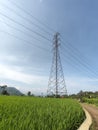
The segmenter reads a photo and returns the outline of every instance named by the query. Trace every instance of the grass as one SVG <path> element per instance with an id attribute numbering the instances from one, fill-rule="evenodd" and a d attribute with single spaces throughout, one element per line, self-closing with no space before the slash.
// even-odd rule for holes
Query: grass
<path id="1" fill-rule="evenodd" d="M 90 104 L 96 104 L 94 105 L 98 106 L 98 98 L 93 98 L 87 99 L 89 98 L 84 98 L 84 102 L 86 102 Z"/>
<path id="2" fill-rule="evenodd" d="M 90 128 L 90 130 L 96 130 L 96 124 L 94 120 Z"/>
<path id="3" fill-rule="evenodd" d="M 84 113 L 81 107 L 78 103 L 77 101 L 70 99 L 57 99 L 41 98 L 23 97 L 5 96 L 0 96 L 0 130 L 75 130 L 78 128 L 85 118 Z"/>
<path id="4" fill-rule="evenodd" d="M 97 106 L 98 106 L 98 98 L 84 98 L 84 100 L 83 98 L 84 102 L 91 104 L 93 104 Z M 93 122 L 90 128 L 90 130 L 95 130 L 96 128 L 96 123 L 93 119 Z"/>

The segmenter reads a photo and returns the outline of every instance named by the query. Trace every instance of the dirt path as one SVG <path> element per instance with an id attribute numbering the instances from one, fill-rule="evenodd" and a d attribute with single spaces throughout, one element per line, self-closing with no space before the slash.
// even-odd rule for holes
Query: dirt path
<path id="1" fill-rule="evenodd" d="M 98 107 L 92 106 L 94 105 L 83 104 L 82 105 L 90 114 L 93 120 L 93 123 L 92 130 L 98 130 Z"/>

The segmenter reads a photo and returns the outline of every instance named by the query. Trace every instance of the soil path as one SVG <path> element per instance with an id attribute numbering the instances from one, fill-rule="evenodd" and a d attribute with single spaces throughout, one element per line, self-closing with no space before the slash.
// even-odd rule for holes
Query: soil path
<path id="1" fill-rule="evenodd" d="M 86 104 L 82 104 L 82 105 L 90 114 L 93 120 L 93 123 L 92 130 L 98 130 L 98 107 L 91 105 Z"/>

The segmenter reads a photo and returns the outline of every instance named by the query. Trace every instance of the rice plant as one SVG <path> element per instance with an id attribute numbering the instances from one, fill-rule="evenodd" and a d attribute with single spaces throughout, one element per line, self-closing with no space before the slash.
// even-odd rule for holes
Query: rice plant
<path id="1" fill-rule="evenodd" d="M 85 118 L 84 113 L 81 107 L 78 103 L 77 101 L 70 99 L 58 99 L 42 98 L 24 97 L 5 96 L 0 96 L 0 130 L 75 130 L 78 128 Z"/>

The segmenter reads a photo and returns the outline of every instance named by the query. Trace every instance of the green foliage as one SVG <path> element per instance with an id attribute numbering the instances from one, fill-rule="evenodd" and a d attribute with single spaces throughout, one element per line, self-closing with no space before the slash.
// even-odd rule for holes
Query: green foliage
<path id="1" fill-rule="evenodd" d="M 82 100 L 82 98 L 98 98 L 98 91 L 94 92 L 88 91 L 82 91 L 82 89 L 79 93 L 75 94 L 69 95 L 70 98 L 78 99 Z"/>
<path id="2" fill-rule="evenodd" d="M 85 118 L 84 113 L 81 107 L 76 100 L 67 99 L 43 98 L 24 97 L 5 96 L 0 96 L 0 130 L 75 130 L 78 128 Z"/>
<path id="3" fill-rule="evenodd" d="M 84 102 L 91 104 L 94 104 L 98 106 L 98 98 L 83 98 Z"/>
<path id="4" fill-rule="evenodd" d="M 31 96 L 31 91 L 28 91 L 27 95 L 30 96 Z"/>
<path id="5" fill-rule="evenodd" d="M 11 95 L 6 91 L 8 90 L 4 90 L 0 93 L 3 95 Z"/>

